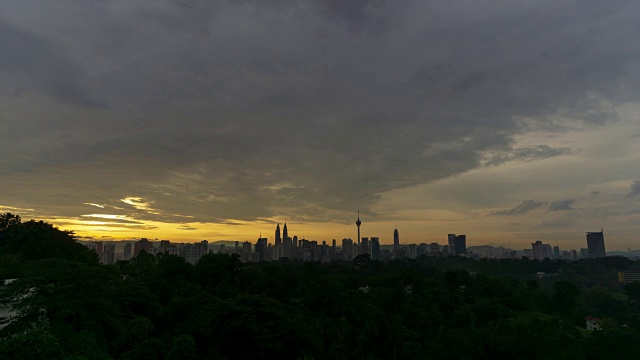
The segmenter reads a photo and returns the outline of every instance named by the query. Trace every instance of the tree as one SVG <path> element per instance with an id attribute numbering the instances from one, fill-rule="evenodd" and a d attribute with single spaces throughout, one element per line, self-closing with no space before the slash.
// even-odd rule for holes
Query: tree
<path id="1" fill-rule="evenodd" d="M 1 340 L 0 343 L 0 359 L 7 359 L 42 360 L 50 360 L 65 359 L 64 354 L 57 339 L 44 328 L 31 328 L 31 329 Z"/>
<path id="2" fill-rule="evenodd" d="M 63 258 L 69 260 L 83 263 L 96 265 L 99 263 L 97 254 L 83 245 L 76 242 L 73 232 L 60 230 L 52 225 L 45 222 L 32 220 L 22 223 L 19 216 L 8 213 L 0 216 L 0 252 L 7 254 L 12 254 L 17 255 L 26 260 L 36 260 L 50 258 Z"/>
<path id="3" fill-rule="evenodd" d="M 8 227 L 17 225 L 21 223 L 21 220 L 20 216 L 9 213 L 5 213 L 7 214 L 0 214 L 0 232 L 8 228 Z"/>
<path id="4" fill-rule="evenodd" d="M 196 349 L 196 345 L 194 340 L 191 336 L 187 335 L 179 335 L 173 339 L 169 350 L 166 356 L 166 360 L 193 360 L 198 359 Z"/>
<path id="5" fill-rule="evenodd" d="M 640 304 L 640 282 L 633 282 L 625 285 L 624 290 L 624 292 L 628 299 L 629 304 Z"/>
<path id="6" fill-rule="evenodd" d="M 553 299 L 560 310 L 567 310 L 575 305 L 575 299 L 579 292 L 574 284 L 570 282 L 566 281 L 559 281 L 553 284 L 554 292 Z"/>

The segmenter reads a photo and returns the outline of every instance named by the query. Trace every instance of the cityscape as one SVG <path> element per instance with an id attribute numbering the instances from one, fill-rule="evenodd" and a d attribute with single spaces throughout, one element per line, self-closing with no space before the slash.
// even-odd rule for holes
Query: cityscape
<path id="1" fill-rule="evenodd" d="M 442 244 L 437 243 L 401 244 L 399 229 L 393 229 L 393 245 L 381 245 L 379 237 L 361 237 L 361 227 L 362 223 L 359 212 L 356 222 L 357 239 L 344 238 L 339 242 L 335 239 L 328 241 L 307 240 L 296 235 L 290 236 L 286 221 L 282 227 L 277 223 L 272 242 L 260 235 L 255 243 L 247 241 L 223 241 L 216 245 L 211 244 L 206 240 L 195 243 L 173 243 L 167 240 L 153 241 L 145 238 L 135 241 L 122 242 L 123 248 L 116 252 L 116 243 L 95 241 L 82 241 L 86 246 L 97 253 L 102 264 L 111 264 L 119 260 L 127 260 L 138 256 L 141 251 L 154 255 L 161 254 L 181 256 L 194 265 L 201 257 L 210 252 L 219 254 L 238 255 L 242 262 L 252 262 L 273 261 L 285 258 L 291 260 L 326 262 L 335 261 L 350 261 L 360 255 L 368 254 L 372 260 L 387 261 L 406 258 L 414 259 L 421 256 L 435 257 L 450 256 L 462 256 L 478 260 L 483 257 L 517 259 L 523 256 L 532 260 L 572 260 L 601 258 L 606 256 L 604 231 L 586 233 L 586 248 L 566 250 L 558 246 L 536 241 L 532 243 L 530 249 L 515 250 L 502 248 L 497 248 L 489 254 L 467 251 L 467 236 L 463 234 L 447 234 L 446 241 Z"/>
<path id="2" fill-rule="evenodd" d="M 319 360 L 512 359 L 631 360 L 640 358 L 640 1 L 475 0 L 471 1 L 379 0 L 0 0 L 0 360 Z"/>

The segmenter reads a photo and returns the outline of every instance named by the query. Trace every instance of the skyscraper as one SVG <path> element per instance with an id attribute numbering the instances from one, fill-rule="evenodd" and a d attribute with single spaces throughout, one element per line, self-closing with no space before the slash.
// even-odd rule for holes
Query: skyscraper
<path id="1" fill-rule="evenodd" d="M 605 257 L 606 255 L 604 240 L 604 235 L 602 229 L 601 232 L 587 232 L 586 234 L 588 250 L 588 258 L 594 258 Z"/>
<path id="2" fill-rule="evenodd" d="M 124 247 L 124 259 L 129 259 L 131 255 L 132 247 L 131 243 L 126 243 Z"/>
<path id="3" fill-rule="evenodd" d="M 542 260 L 544 259 L 543 248 L 543 243 L 540 241 L 536 241 L 535 243 L 531 243 L 532 249 L 532 255 L 534 260 Z"/>
<path id="4" fill-rule="evenodd" d="M 399 241 L 399 235 L 397 227 L 394 230 L 394 241 L 393 246 L 394 244 L 393 251 L 393 256 L 394 258 L 398 258 L 399 254 L 399 248 L 400 250 Z"/>
<path id="5" fill-rule="evenodd" d="M 448 247 L 450 255 L 467 255 L 466 244 L 466 235 L 448 234 Z"/>
<path id="6" fill-rule="evenodd" d="M 289 238 L 288 237 L 288 231 L 286 221 L 283 228 L 283 239 Z"/>
<path id="7" fill-rule="evenodd" d="M 371 237 L 371 259 L 375 260 L 379 260 L 380 258 L 380 247 L 379 238 L 377 237 Z"/>
<path id="8" fill-rule="evenodd" d="M 450 255 L 456 255 L 455 248 L 455 243 L 456 235 L 454 234 L 448 234 L 448 243 L 447 241 L 448 247 L 448 251 Z"/>
<path id="9" fill-rule="evenodd" d="M 359 209 L 358 211 L 358 215 L 356 223 L 358 230 L 358 245 L 360 245 L 361 238 L 360 235 L 360 228 L 361 222 L 359 218 Z"/>
<path id="10" fill-rule="evenodd" d="M 455 241 L 455 254 L 458 255 L 465 255 L 467 254 L 466 243 L 466 235 L 462 234 L 464 235 L 457 235 Z"/>
<path id="11" fill-rule="evenodd" d="M 147 238 L 143 238 L 140 240 L 135 242 L 134 245 L 134 257 L 137 257 L 140 253 L 143 250 L 148 253 L 150 252 L 153 246 L 153 245 Z"/>
<path id="12" fill-rule="evenodd" d="M 278 221 L 277 227 L 275 233 L 275 246 L 281 245 L 282 241 L 280 229 L 279 223 Z"/>
<path id="13" fill-rule="evenodd" d="M 368 237 L 364 237 L 361 239 L 360 250 L 360 254 L 371 254 L 369 247 L 369 239 Z"/>
<path id="14" fill-rule="evenodd" d="M 262 239 L 261 234 L 257 241 L 254 248 L 256 253 L 258 254 L 258 261 L 263 261 L 267 260 L 265 256 L 266 255 L 267 245 L 267 238 L 263 238 Z"/>
<path id="15" fill-rule="evenodd" d="M 344 260 L 352 260 L 353 258 L 353 243 L 352 239 L 348 238 L 346 238 L 342 240 L 342 250 L 344 258 Z"/>

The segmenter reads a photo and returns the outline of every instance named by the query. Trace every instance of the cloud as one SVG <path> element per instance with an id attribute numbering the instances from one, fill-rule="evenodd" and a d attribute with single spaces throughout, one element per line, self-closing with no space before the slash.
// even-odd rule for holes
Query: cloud
<path id="1" fill-rule="evenodd" d="M 43 38 L 0 21 L 0 47 L 6 55 L 0 58 L 0 74 L 9 79 L 8 83 L 17 95 L 24 89 L 28 91 L 42 91 L 62 101 L 81 106 L 100 107 L 104 105 L 102 102 L 90 96 L 85 77 L 80 64 L 62 55 L 63 51 Z"/>
<path id="2" fill-rule="evenodd" d="M 571 154 L 572 150 L 569 148 L 554 148 L 547 145 L 538 145 L 536 146 L 515 148 L 510 151 L 498 153 L 499 154 L 490 154 L 484 162 L 485 165 L 490 166 L 496 166 L 511 161 L 517 161 L 528 162 L 545 159 L 552 157 L 563 155 Z"/>
<path id="3" fill-rule="evenodd" d="M 633 181 L 630 187 L 630 191 L 627 195 L 626 197 L 629 198 L 634 197 L 640 194 L 640 180 L 637 180 Z"/>
<path id="4" fill-rule="evenodd" d="M 565 211 L 572 210 L 574 209 L 570 206 L 575 202 L 575 199 L 564 199 L 566 200 L 555 201 L 551 202 L 549 206 L 548 211 Z"/>
<path id="5" fill-rule="evenodd" d="M 515 207 L 511 209 L 491 212 L 491 215 L 497 215 L 501 216 L 506 215 L 517 215 L 526 213 L 536 209 L 544 205 L 546 203 L 539 201 L 530 200 L 526 200 L 521 203 Z"/>
<path id="6" fill-rule="evenodd" d="M 104 205 L 92 203 L 85 203 L 83 204 L 92 206 L 96 207 L 105 209 L 104 208 L 106 207 Z"/>
<path id="7" fill-rule="evenodd" d="M 598 1 L 584 1 L 578 10 L 561 2 L 516 1 L 499 5 L 491 1 L 468 2 L 463 6 L 451 2 L 397 1 L 190 1 L 188 8 L 172 1 L 85 2 L 64 1 L 36 6 L 23 1 L 0 5 L 0 46 L 10 51 L 0 61 L 5 87 L 0 90 L 4 111 L 0 120 L 13 130 L 0 133 L 0 144 L 7 144 L 6 162 L 0 168 L 0 184 L 6 188 L 37 179 L 44 179 L 11 195 L 12 201 L 40 205 L 66 216 L 80 216 L 84 202 L 113 207 L 125 201 L 137 218 L 181 223 L 181 218 L 165 214 L 191 214 L 194 221 L 221 223 L 230 218 L 245 221 L 276 217 L 314 221 L 340 221 L 357 209 L 370 209 L 386 192 L 433 182 L 483 167 L 515 162 L 527 162 L 572 154 L 570 148 L 546 144 L 520 145 L 515 141 L 535 128 L 567 128 L 566 121 L 580 129 L 602 126 L 619 120 L 615 106 L 640 99 L 640 67 L 634 54 L 640 50 L 636 32 L 638 5 L 630 2 L 607 7 Z M 531 200 L 513 209 L 495 212 L 504 215 L 518 214 L 539 203 Z M 37 21 L 23 22 L 24 16 L 48 14 Z"/>
<path id="8" fill-rule="evenodd" d="M 151 214 L 159 214 L 157 211 L 152 208 L 152 202 L 148 202 L 143 199 L 144 198 L 138 197 L 128 196 L 126 197 L 120 200 L 120 201 L 133 207 L 138 210 L 142 210 Z"/>

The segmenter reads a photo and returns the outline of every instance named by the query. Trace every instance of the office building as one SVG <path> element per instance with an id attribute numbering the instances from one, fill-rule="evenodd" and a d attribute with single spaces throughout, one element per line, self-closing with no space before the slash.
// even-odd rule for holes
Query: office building
<path id="1" fill-rule="evenodd" d="M 603 231 L 599 232 L 587 232 L 586 234 L 588 250 L 588 258 L 596 258 L 605 257 L 606 255 L 604 240 L 604 236 Z"/>
<path id="2" fill-rule="evenodd" d="M 342 248 L 343 260 L 347 260 L 348 261 L 353 260 L 354 256 L 353 255 L 353 240 L 349 238 L 345 238 L 343 239 L 342 240 Z"/>
<path id="3" fill-rule="evenodd" d="M 453 255 L 467 255 L 466 244 L 466 235 L 448 234 L 448 254 Z"/>
<path id="4" fill-rule="evenodd" d="M 371 254 L 370 252 L 369 243 L 369 239 L 368 237 L 364 237 L 361 239 L 360 248 L 360 254 Z"/>
<path id="5" fill-rule="evenodd" d="M 141 240 L 135 242 L 134 245 L 134 257 L 137 257 L 143 249 L 146 253 L 150 253 L 152 248 L 153 248 L 153 244 L 146 238 L 142 238 Z"/>
<path id="6" fill-rule="evenodd" d="M 377 237 L 371 237 L 371 259 L 376 260 L 380 260 L 381 256 L 380 251 L 380 245 L 379 238 Z"/>

